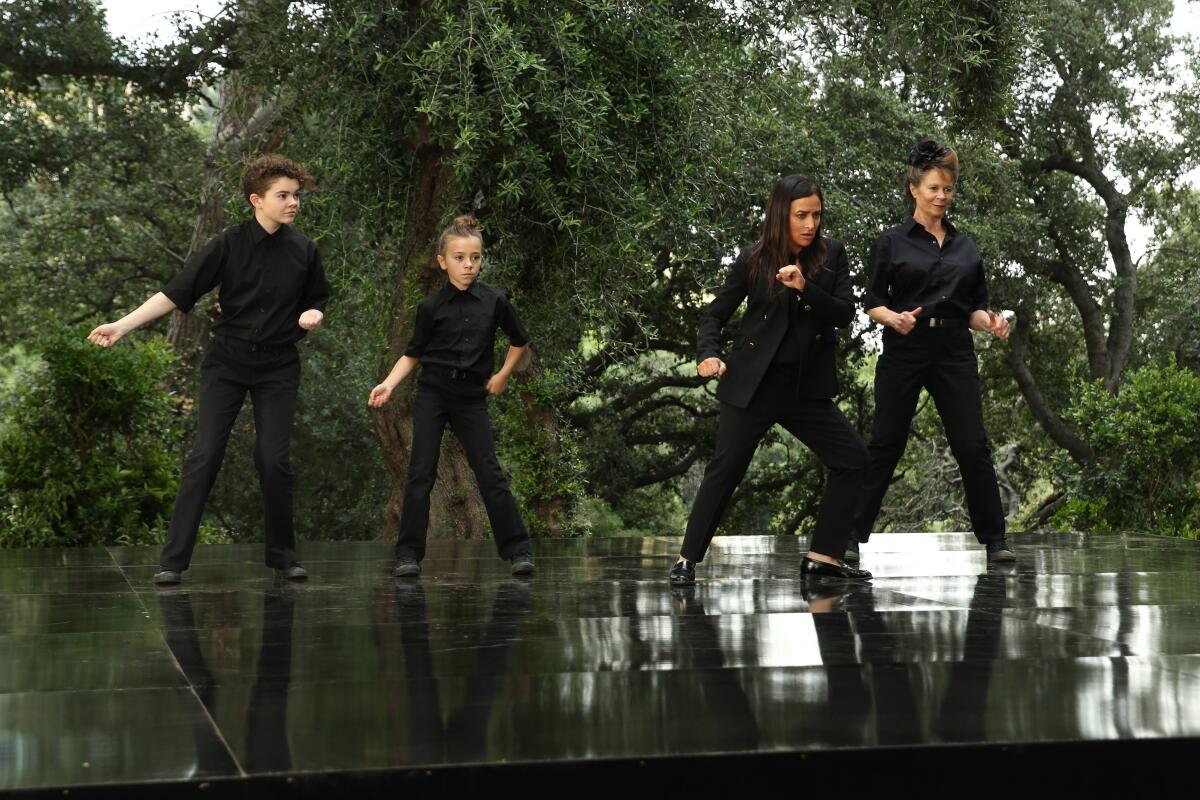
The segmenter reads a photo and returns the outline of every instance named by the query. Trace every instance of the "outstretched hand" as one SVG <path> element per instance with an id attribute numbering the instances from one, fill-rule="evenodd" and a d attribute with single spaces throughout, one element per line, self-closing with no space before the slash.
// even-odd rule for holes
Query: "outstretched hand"
<path id="1" fill-rule="evenodd" d="M 381 383 L 372 389 L 369 397 L 368 404 L 369 408 L 382 408 L 388 401 L 392 392 L 392 387 L 385 383 Z"/>
<path id="2" fill-rule="evenodd" d="M 127 332 L 117 323 L 109 323 L 97 327 L 88 335 L 88 341 L 102 347 L 110 347 L 116 344 Z"/>

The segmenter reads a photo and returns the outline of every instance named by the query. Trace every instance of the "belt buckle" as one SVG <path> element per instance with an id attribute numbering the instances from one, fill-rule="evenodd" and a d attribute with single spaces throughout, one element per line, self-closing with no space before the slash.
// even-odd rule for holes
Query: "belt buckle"
<path id="1" fill-rule="evenodd" d="M 935 317 L 931 317 L 929 320 L 929 326 L 932 328 L 938 328 L 945 327 L 946 320 L 942 318 Z"/>

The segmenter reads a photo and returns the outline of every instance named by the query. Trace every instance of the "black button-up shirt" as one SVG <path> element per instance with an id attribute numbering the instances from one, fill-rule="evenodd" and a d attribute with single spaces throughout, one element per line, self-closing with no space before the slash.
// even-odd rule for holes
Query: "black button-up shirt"
<path id="1" fill-rule="evenodd" d="M 189 311 L 203 295 L 219 285 L 220 314 L 212 327 L 215 332 L 261 344 L 276 346 L 295 343 L 308 333 L 298 325 L 302 312 L 312 309 L 323 311 L 331 293 L 316 244 L 293 228 L 283 224 L 274 234 L 268 234 L 253 217 L 246 222 L 228 229 L 209 241 L 162 290 L 181 311 Z"/>
<path id="2" fill-rule="evenodd" d="M 494 364 L 495 331 L 499 328 L 504 331 L 511 345 L 521 347 L 528 343 L 529 337 L 520 322 L 507 294 L 500 290 L 475 281 L 464 291 L 450 283 L 421 302 L 418 307 L 413 333 L 404 355 L 419 358 L 423 365 L 431 364 L 464 370 L 472 377 L 484 382 L 491 376 Z"/>
<path id="3" fill-rule="evenodd" d="M 958 232 L 952 224 L 945 222 L 946 234 L 940 249 L 935 237 L 911 217 L 905 223 L 886 230 L 875 240 L 870 257 L 870 275 L 864 300 L 866 309 L 884 306 L 896 312 L 911 311 L 922 307 L 921 317 L 969 317 L 973 311 L 988 308 L 988 297 L 981 256 L 972 238 Z"/>

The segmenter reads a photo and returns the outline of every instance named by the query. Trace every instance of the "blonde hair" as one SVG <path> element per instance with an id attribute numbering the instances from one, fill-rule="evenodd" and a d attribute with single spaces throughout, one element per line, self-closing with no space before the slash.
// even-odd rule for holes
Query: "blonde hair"
<path id="1" fill-rule="evenodd" d="M 449 238 L 466 237 L 477 238 L 482 246 L 483 241 L 482 226 L 472 215 L 463 215 L 455 218 L 452 223 L 444 228 L 440 236 L 437 251 L 438 255 L 444 255 Z"/>

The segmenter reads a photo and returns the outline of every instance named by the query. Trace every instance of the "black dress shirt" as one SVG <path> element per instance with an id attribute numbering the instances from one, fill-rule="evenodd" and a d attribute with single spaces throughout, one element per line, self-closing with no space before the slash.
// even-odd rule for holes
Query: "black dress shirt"
<path id="1" fill-rule="evenodd" d="M 331 293 L 316 244 L 293 228 L 283 224 L 274 234 L 268 234 L 253 217 L 245 223 L 228 229 L 209 241 L 161 291 L 182 311 L 189 311 L 200 297 L 219 285 L 220 315 L 213 325 L 214 332 L 264 345 L 279 346 L 297 342 L 308 333 L 298 323 L 301 313 L 313 309 L 323 311 Z"/>
<path id="2" fill-rule="evenodd" d="M 864 302 L 867 310 L 884 305 L 895 312 L 912 311 L 919 307 L 923 309 L 920 317 L 968 318 L 973 311 L 988 308 L 988 297 L 981 256 L 974 241 L 947 222 L 942 222 L 947 232 L 940 248 L 935 237 L 911 217 L 905 223 L 886 230 L 875 240 L 870 257 L 870 275 Z"/>
<path id="3" fill-rule="evenodd" d="M 422 365 L 435 365 L 463 370 L 471 377 L 485 383 L 494 368 L 495 331 L 499 328 L 504 331 L 511 345 L 521 347 L 528 343 L 529 337 L 520 322 L 506 292 L 475 281 L 464 291 L 450 283 L 419 303 L 413 333 L 404 355 L 420 359 Z"/>

